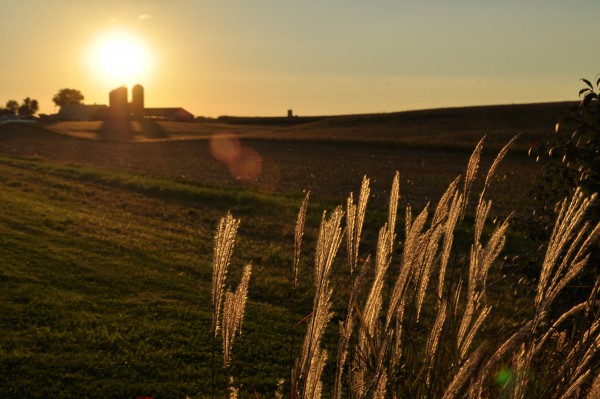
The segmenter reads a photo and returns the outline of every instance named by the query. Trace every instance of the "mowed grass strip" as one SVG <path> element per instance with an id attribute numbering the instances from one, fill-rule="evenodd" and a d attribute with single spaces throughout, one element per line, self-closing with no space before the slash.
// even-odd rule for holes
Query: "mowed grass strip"
<path id="1" fill-rule="evenodd" d="M 277 224 L 293 220 L 296 204 L 289 197 L 275 196 L 266 197 L 243 191 L 210 189 L 166 180 L 4 157 L 0 161 L 0 347 L 0 397 L 135 397 L 142 394 L 160 397 L 202 397 L 210 388 L 210 301 L 213 228 L 228 207 L 243 213 L 239 239 L 227 285 L 237 285 L 243 262 L 251 261 L 257 264 L 257 273 L 251 284 L 249 305 L 244 335 L 239 342 L 233 367 L 241 380 L 259 391 L 272 390 L 277 378 L 286 376 L 288 364 L 287 332 L 294 319 L 278 304 L 285 300 L 286 269 L 291 262 L 284 251 L 271 242 L 272 237 L 289 237 L 292 246 L 293 226 L 283 227 Z M 278 211 L 282 219 L 268 221 L 261 215 L 268 211 Z"/>
<path id="2" fill-rule="evenodd" d="M 294 196 L 263 194 L 242 189 L 233 189 L 225 190 L 221 188 L 207 186 L 188 181 L 180 181 L 102 169 L 77 166 L 70 166 L 27 159 L 0 157 L 0 164 L 25 170 L 45 172 L 44 178 L 53 177 L 59 179 L 68 179 L 81 182 L 101 184 L 160 197 L 172 200 L 186 200 L 198 202 L 218 208 L 232 210 L 239 210 L 250 209 L 254 212 L 261 209 L 272 211 L 283 206 L 295 205 L 299 200 Z"/>

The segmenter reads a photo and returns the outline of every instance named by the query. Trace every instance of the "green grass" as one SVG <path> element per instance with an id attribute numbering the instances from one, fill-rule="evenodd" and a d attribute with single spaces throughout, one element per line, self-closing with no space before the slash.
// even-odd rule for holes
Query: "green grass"
<path id="1" fill-rule="evenodd" d="M 212 246 L 215 227 L 229 209 L 242 220 L 227 285 L 237 284 L 244 264 L 252 261 L 253 270 L 242 336 L 235 341 L 232 371 L 245 396 L 255 391 L 270 397 L 278 380 L 289 375 L 289 330 L 311 310 L 313 249 L 322 208 L 332 209 L 334 205 L 310 202 L 296 315 L 288 312 L 295 217 L 301 198 L 290 195 L 260 193 L 242 189 L 227 189 L 122 172 L 0 156 L 0 357 L 0 397 L 133 397 L 147 395 L 155 397 L 207 397 L 210 391 Z M 500 305 L 494 320 L 485 330 L 493 334 L 514 321 L 511 314 L 518 301 L 513 298 L 513 281 L 499 278 L 490 291 Z M 369 207 L 361 252 L 373 251 L 378 229 L 386 219 L 386 210 Z M 335 316 L 325 341 L 330 350 L 330 362 L 334 361 L 335 335 L 347 301 L 343 296 L 334 299 Z M 348 280 L 345 271 L 337 270 L 334 277 L 335 290 L 343 293 Z M 220 352 L 216 367 L 218 389 L 224 385 Z M 306 325 L 298 326 L 296 342 L 299 346 Z M 330 366 L 325 372 L 327 388 L 333 378 Z M 509 249 L 519 252 L 520 244 L 509 241 Z M 338 266 L 344 263 L 345 251 L 340 251 Z M 467 229 L 460 234 L 471 235 Z"/>
<path id="2" fill-rule="evenodd" d="M 138 395 L 161 397 L 201 396 L 209 390 L 210 299 L 212 236 L 217 220 L 230 208 L 243 215 L 243 227 L 231 274 L 235 277 L 244 261 L 259 260 L 263 283 L 251 285 L 251 296 L 261 299 L 263 290 L 281 280 L 288 261 L 281 250 L 264 245 L 263 240 L 285 233 L 271 221 L 263 222 L 265 212 L 274 210 L 292 221 L 295 210 L 289 197 L 263 196 L 239 190 L 221 190 L 164 180 L 97 170 L 63 166 L 13 158 L 0 158 L 0 202 L 0 336 L 0 397 L 134 397 Z M 240 378 L 260 391 L 275 384 L 277 374 L 285 375 L 287 355 L 278 356 L 283 349 L 276 346 L 292 318 L 275 302 L 270 303 L 250 302 L 245 334 L 239 343 L 239 351 L 248 351 L 240 360 Z M 257 349 L 254 343 L 259 335 L 266 343 Z M 244 367 L 259 360 L 264 368 Z M 276 287 L 276 296 L 282 300 L 287 296 Z M 256 234 L 264 227 L 270 233 Z M 242 253 L 256 254 L 245 259 Z"/>
<path id="3" fill-rule="evenodd" d="M 20 168 L 23 172 L 43 172 L 60 187 L 63 183 L 57 180 L 66 179 L 76 182 L 108 186 L 155 197 L 173 200 L 200 202 L 216 208 L 237 211 L 247 208 L 254 210 L 261 209 L 277 210 L 281 207 L 295 205 L 299 198 L 281 195 L 276 196 L 252 192 L 245 190 L 224 190 L 220 188 L 203 186 L 189 181 L 178 181 L 113 171 L 75 166 L 70 166 L 17 158 L 1 158 L 0 163 L 8 167 Z M 53 184 L 49 180 L 46 184 Z"/>

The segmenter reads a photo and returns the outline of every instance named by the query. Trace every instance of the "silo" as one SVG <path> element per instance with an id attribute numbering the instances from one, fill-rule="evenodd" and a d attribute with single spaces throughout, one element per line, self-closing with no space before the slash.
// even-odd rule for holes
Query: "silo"
<path id="1" fill-rule="evenodd" d="M 144 89 L 140 84 L 136 84 L 132 89 L 132 96 L 131 111 L 133 116 L 136 117 L 143 118 L 144 114 Z"/>
<path id="2" fill-rule="evenodd" d="M 125 117 L 129 115 L 128 95 L 126 86 L 122 86 L 118 88 L 111 91 L 109 95 L 109 103 L 110 111 L 111 115 L 118 117 Z"/>

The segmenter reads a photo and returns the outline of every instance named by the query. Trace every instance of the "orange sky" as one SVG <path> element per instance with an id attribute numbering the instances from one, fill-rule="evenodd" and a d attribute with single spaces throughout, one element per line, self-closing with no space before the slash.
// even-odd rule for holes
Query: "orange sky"
<path id="1" fill-rule="evenodd" d="M 43 114 L 58 111 L 50 99 L 59 89 L 67 87 L 81 90 L 87 103 L 108 103 L 108 90 L 123 84 L 141 83 L 145 88 L 147 106 L 182 106 L 197 115 L 285 115 L 289 108 L 299 115 L 314 115 L 382 112 L 450 106 L 571 100 L 576 99 L 581 77 L 592 79 L 600 70 L 600 55 L 597 49 L 597 17 L 600 13 L 598 0 L 460 1 L 386 1 L 369 2 L 358 0 L 297 1 L 279 0 L 144 0 L 86 2 L 74 0 L 52 1 L 33 0 L 3 5 L 0 29 L 3 38 L 0 104 L 29 96 L 38 100 Z M 139 75 L 127 81 L 90 65 L 90 58 L 101 51 L 101 38 L 117 30 L 135 38 L 146 53 Z"/>

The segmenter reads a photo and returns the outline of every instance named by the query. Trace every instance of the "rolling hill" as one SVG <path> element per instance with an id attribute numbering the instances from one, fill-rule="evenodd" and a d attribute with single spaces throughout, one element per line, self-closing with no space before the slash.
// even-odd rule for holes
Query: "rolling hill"
<path id="1" fill-rule="evenodd" d="M 149 129 L 138 122 L 132 122 L 130 139 L 136 141 L 184 139 L 205 139 L 215 133 L 228 132 L 247 138 L 292 141 L 324 141 L 340 143 L 356 143 L 364 145 L 398 145 L 404 147 L 414 147 L 470 150 L 483 135 L 487 135 L 488 148 L 499 148 L 517 133 L 523 135 L 518 144 L 519 149 L 526 149 L 530 141 L 537 139 L 553 131 L 556 123 L 576 102 L 556 102 L 549 103 L 502 105 L 436 109 L 376 114 L 298 117 L 223 117 L 216 119 L 203 119 L 194 124 L 162 121 L 156 123 L 162 131 L 158 136 L 155 129 Z M 50 131 L 91 139 L 99 139 L 102 122 L 61 122 L 47 127 Z"/>

